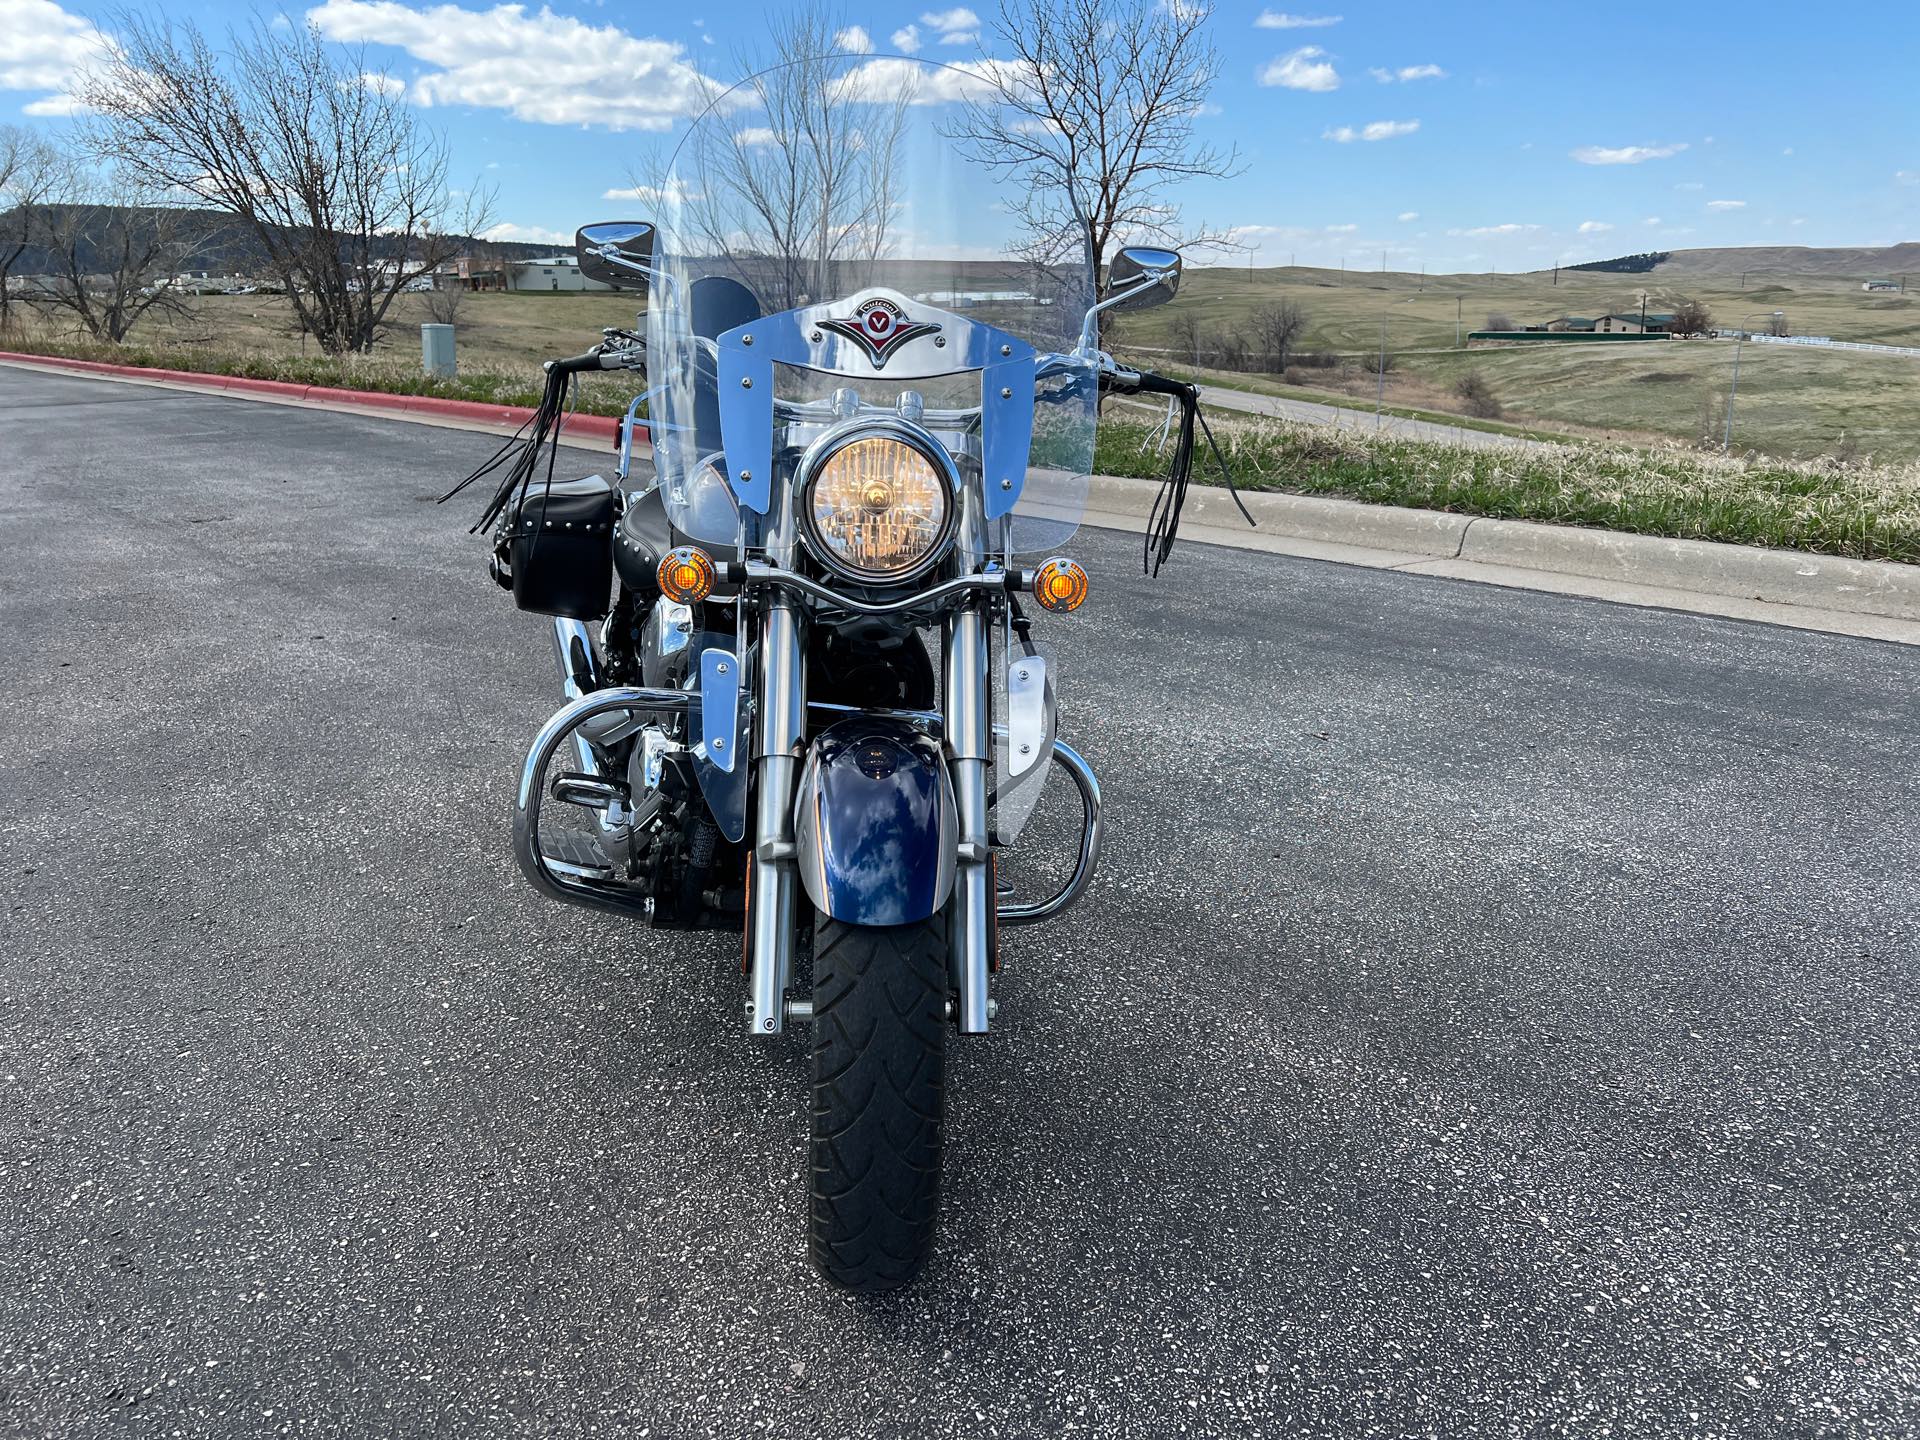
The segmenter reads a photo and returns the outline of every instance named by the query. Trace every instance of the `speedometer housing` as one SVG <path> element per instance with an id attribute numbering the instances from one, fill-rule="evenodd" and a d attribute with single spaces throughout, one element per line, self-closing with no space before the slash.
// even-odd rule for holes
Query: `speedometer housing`
<path id="1" fill-rule="evenodd" d="M 935 568 L 952 548 L 959 516 L 957 467 L 944 446 L 923 428 L 895 417 L 869 417 L 838 426 L 817 438 L 803 454 L 798 477 L 800 528 L 809 550 L 832 573 L 865 586 L 899 586 L 919 579 Z"/>

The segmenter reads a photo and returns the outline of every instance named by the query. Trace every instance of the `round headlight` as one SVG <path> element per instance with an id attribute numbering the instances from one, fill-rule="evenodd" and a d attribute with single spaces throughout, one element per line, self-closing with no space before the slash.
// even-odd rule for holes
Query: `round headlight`
<path id="1" fill-rule="evenodd" d="M 868 430 L 836 445 L 812 464 L 806 506 L 810 533 L 827 565 L 858 580 L 891 583 L 910 578 L 937 560 L 951 534 L 955 517 L 952 484 L 944 468 L 919 444 L 895 434 Z"/>

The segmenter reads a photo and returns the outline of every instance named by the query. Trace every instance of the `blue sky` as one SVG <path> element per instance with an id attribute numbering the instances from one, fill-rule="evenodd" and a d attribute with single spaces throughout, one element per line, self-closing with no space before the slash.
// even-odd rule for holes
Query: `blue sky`
<path id="1" fill-rule="evenodd" d="M 1237 231 L 1258 263 L 1303 263 L 1408 269 L 1524 269 L 1653 248 L 1753 244 L 1880 245 L 1920 238 L 1920 6 L 1906 0 L 1818 7 L 1769 1 L 1643 6 L 1429 3 L 1291 8 L 1222 2 L 1210 24 L 1224 63 L 1211 108 L 1197 123 L 1207 139 L 1239 149 L 1243 173 L 1180 192 L 1190 218 Z M 637 157 L 699 104 L 698 72 L 731 80 L 736 49 L 752 45 L 769 7 L 759 1 L 681 7 L 559 0 L 545 7 L 387 0 L 326 0 L 303 14 L 389 72 L 451 137 L 457 175 L 480 175 L 496 184 L 502 236 L 559 241 L 582 221 L 646 208 L 622 196 Z M 70 123 L 62 89 L 96 46 L 111 7 L 72 0 L 0 0 L 0 121 L 58 127 Z M 947 61 L 977 57 L 990 11 L 848 4 L 841 12 L 856 44 Z M 250 7 L 211 0 L 195 16 L 213 28 L 247 21 Z"/>

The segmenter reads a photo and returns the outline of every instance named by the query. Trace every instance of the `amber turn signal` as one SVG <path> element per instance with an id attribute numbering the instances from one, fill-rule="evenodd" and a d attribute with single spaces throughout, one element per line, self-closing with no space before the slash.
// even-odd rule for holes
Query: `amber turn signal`
<path id="1" fill-rule="evenodd" d="M 1039 606 L 1051 611 L 1073 611 L 1080 607 L 1089 592 L 1089 579 L 1083 567 L 1070 559 L 1055 557 L 1045 561 L 1034 574 L 1032 589 Z"/>
<path id="2" fill-rule="evenodd" d="M 683 605 L 702 600 L 713 590 L 716 577 L 715 567 L 709 556 L 698 547 L 682 546 L 669 551 L 660 563 L 657 576 L 661 590 L 670 599 Z"/>

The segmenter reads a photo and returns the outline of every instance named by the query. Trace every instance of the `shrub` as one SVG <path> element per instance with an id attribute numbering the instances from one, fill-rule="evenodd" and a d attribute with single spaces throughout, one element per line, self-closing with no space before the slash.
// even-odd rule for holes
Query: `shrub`
<path id="1" fill-rule="evenodd" d="M 1490 384 L 1481 372 L 1477 369 L 1466 372 L 1456 383 L 1454 389 L 1469 415 L 1484 419 L 1497 419 L 1503 414 L 1502 407 Z"/>

